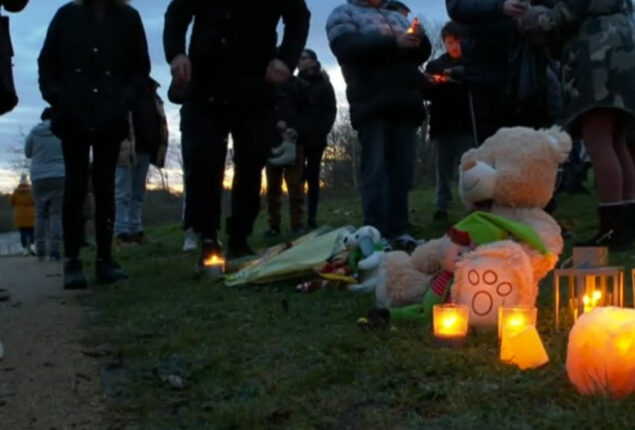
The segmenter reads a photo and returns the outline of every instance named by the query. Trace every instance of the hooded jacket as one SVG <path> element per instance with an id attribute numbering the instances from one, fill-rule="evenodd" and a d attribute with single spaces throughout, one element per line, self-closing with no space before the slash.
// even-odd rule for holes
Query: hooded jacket
<path id="1" fill-rule="evenodd" d="M 293 71 L 307 40 L 310 14 L 304 0 L 244 0 L 238 1 L 172 0 L 165 15 L 164 44 L 166 58 L 169 64 L 177 55 L 186 54 L 186 35 L 190 23 L 194 21 L 188 55 L 192 65 L 192 79 L 185 98 L 189 100 L 259 105 L 264 101 L 274 102 L 274 88 L 265 81 L 267 67 L 275 57 L 281 60 Z M 281 18 L 285 24 L 282 45 L 277 49 L 277 25 Z"/>
<path id="2" fill-rule="evenodd" d="M 25 8 L 29 0 L 0 0 L 0 6 L 4 7 L 7 11 L 12 12 L 19 12 Z"/>
<path id="3" fill-rule="evenodd" d="M 25 154 L 27 158 L 32 159 L 31 168 L 31 180 L 36 181 L 48 179 L 57 179 L 65 177 L 65 167 L 63 154 L 60 140 L 52 132 L 50 128 L 50 121 L 47 120 L 35 126 L 31 131 L 27 137 L 25 147 Z"/>
<path id="4" fill-rule="evenodd" d="M 397 46 L 396 36 L 406 33 L 411 24 L 407 19 L 397 12 L 385 10 L 385 0 L 378 8 L 370 7 L 365 0 L 348 0 L 347 4 L 337 7 L 329 16 L 326 28 L 331 49 L 337 58 L 347 84 L 347 95 L 350 106 L 352 126 L 357 129 L 363 124 L 378 118 L 398 118 L 418 122 L 424 119 L 425 115 L 422 96 L 420 89 L 421 75 L 418 68 L 430 57 L 431 47 L 430 42 L 421 27 L 422 43 L 418 49 L 404 50 Z"/>
<path id="5" fill-rule="evenodd" d="M 98 136 L 102 139 L 118 142 L 124 139 L 128 131 L 127 117 L 132 105 L 150 72 L 150 63 L 146 38 L 141 18 L 136 10 L 122 1 L 114 0 L 108 4 L 103 21 L 97 21 L 89 1 L 76 1 L 60 8 L 51 22 L 39 59 L 39 84 L 43 97 L 53 107 L 54 113 L 52 128 L 55 134 L 62 138 L 83 138 L 87 135 Z"/>

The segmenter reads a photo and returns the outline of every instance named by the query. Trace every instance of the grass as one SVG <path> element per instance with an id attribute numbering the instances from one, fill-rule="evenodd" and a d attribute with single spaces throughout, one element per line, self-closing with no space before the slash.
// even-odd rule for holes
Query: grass
<path id="1" fill-rule="evenodd" d="M 104 362 L 104 382 L 111 397 L 111 412 L 118 421 L 140 429 L 536 429 L 630 429 L 635 425 L 635 397 L 619 401 L 579 396 L 567 380 L 565 366 L 567 334 L 552 332 L 551 287 L 543 286 L 540 297 L 539 328 L 552 362 L 544 368 L 524 372 L 499 363 L 495 334 L 471 335 L 466 348 L 457 350 L 435 348 L 428 329 L 414 326 L 372 331 L 359 330 L 354 322 L 374 305 L 372 297 L 334 291 L 323 291 L 306 295 L 295 293 L 292 283 L 231 289 L 193 276 L 194 257 L 180 254 L 182 234 L 178 226 L 166 226 L 149 230 L 150 245 L 120 251 L 120 260 L 129 269 L 133 280 L 111 288 L 97 288 L 88 301 L 94 311 L 89 342 L 94 345 L 106 345 L 113 353 Z M 565 224 L 585 233 L 593 230 L 594 208 L 592 198 L 563 196 L 558 216 Z M 359 202 L 355 198 L 326 200 L 323 207 L 324 220 L 333 225 L 360 224 Z M 419 191 L 413 198 L 415 231 L 416 235 L 438 237 L 447 227 L 430 223 L 432 193 Z M 630 265 L 630 253 L 612 255 L 614 263 Z M 259 218 L 256 232 L 264 231 L 264 217 Z M 168 382 L 168 376 L 175 382 L 184 386 L 178 389 Z M 451 216 L 457 221 L 461 213 L 454 211 Z M 256 236 L 259 246 L 266 244 Z"/>

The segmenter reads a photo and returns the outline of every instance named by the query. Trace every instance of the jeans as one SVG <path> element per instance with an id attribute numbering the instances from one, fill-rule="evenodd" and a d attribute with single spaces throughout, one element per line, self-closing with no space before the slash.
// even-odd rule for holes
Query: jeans
<path id="1" fill-rule="evenodd" d="M 322 159 L 325 147 L 320 146 L 316 147 L 304 148 L 305 168 L 304 176 L 308 186 L 307 201 L 307 208 L 309 224 L 316 223 L 320 192 L 320 175 Z"/>
<path id="2" fill-rule="evenodd" d="M 87 191 L 88 179 L 91 169 L 89 154 L 92 146 L 93 151 L 92 174 L 92 183 L 95 200 L 95 219 L 97 250 L 97 258 L 108 261 L 111 259 L 113 228 L 115 213 L 114 191 L 115 187 L 115 170 L 121 142 L 104 140 L 94 136 L 87 136 L 83 139 L 77 138 L 62 141 L 62 146 L 64 155 L 66 175 L 63 214 L 63 221 L 65 256 L 69 259 L 78 259 L 83 237 L 81 227 L 84 223 L 83 210 L 84 201 Z"/>
<path id="3" fill-rule="evenodd" d="M 34 231 L 33 227 L 30 227 L 26 228 L 19 228 L 21 244 L 23 248 L 28 248 L 34 241 Z"/>
<path id="4" fill-rule="evenodd" d="M 227 222 L 227 228 L 231 244 L 243 241 L 253 232 L 253 224 L 260 210 L 261 173 L 275 140 L 275 112 L 273 104 L 264 103 L 258 106 L 245 106 L 215 103 L 205 105 L 190 101 L 181 108 L 182 148 L 186 194 L 185 199 L 186 221 L 203 239 L 214 238 L 220 228 L 221 202 L 226 161 L 228 136 L 231 132 L 233 139 L 234 157 L 233 161 L 234 171 L 231 202 L 231 215 Z"/>
<path id="5" fill-rule="evenodd" d="M 391 238 L 407 233 L 409 218 L 409 193 L 413 184 L 416 149 L 416 132 L 419 126 L 414 122 L 395 120 L 378 120 L 359 127 L 358 135 L 361 146 L 361 192 L 364 220 L 364 224 L 373 226 L 379 230 L 384 237 Z"/>
<path id="6" fill-rule="evenodd" d="M 438 210 L 447 211 L 450 207 L 452 200 L 451 184 L 456 172 L 460 158 L 467 150 L 475 146 L 474 137 L 468 134 L 459 134 L 445 133 L 435 136 L 433 140 L 435 145 L 436 153 L 436 206 Z"/>
<path id="7" fill-rule="evenodd" d="M 290 166 L 278 167 L 267 166 L 266 170 L 267 180 L 267 203 L 269 218 L 269 225 L 271 229 L 279 231 L 281 222 L 282 190 L 282 183 L 283 177 L 287 187 L 289 199 L 290 222 L 292 230 L 296 230 L 302 228 L 302 221 L 304 210 L 304 199 L 303 180 L 304 160 L 302 148 L 298 146 L 297 149 L 296 163 Z"/>
<path id="8" fill-rule="evenodd" d="M 118 235 L 125 234 L 135 234 L 143 231 L 142 218 L 142 210 L 146 189 L 146 181 L 150 163 L 150 154 L 145 153 L 141 153 L 137 155 L 137 160 L 136 164 L 128 166 L 117 166 L 115 179 L 116 183 L 115 195 L 116 201 L 115 233 Z"/>
<path id="9" fill-rule="evenodd" d="M 49 254 L 60 254 L 61 249 L 62 231 L 62 211 L 64 194 L 65 178 L 52 178 L 33 181 L 33 194 L 35 202 L 36 217 L 35 230 L 35 244 L 38 255 L 44 255 L 46 252 L 47 232 L 48 234 L 48 250 Z"/>

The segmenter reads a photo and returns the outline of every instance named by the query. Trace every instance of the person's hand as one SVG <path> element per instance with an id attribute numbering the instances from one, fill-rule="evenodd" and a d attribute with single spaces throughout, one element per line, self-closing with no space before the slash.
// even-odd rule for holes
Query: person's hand
<path id="1" fill-rule="evenodd" d="M 518 18 L 522 17 L 529 8 L 530 7 L 528 2 L 523 0 L 505 0 L 503 6 L 503 12 L 506 16 L 514 18 Z"/>
<path id="2" fill-rule="evenodd" d="M 539 23 L 540 16 L 550 12 L 550 9 L 542 6 L 535 6 L 528 9 L 526 13 L 520 18 L 519 23 L 519 28 L 522 32 L 527 33 L 532 32 L 539 29 L 540 26 Z"/>
<path id="3" fill-rule="evenodd" d="M 412 35 L 404 34 L 402 35 L 398 35 L 396 39 L 397 46 L 402 49 L 414 49 L 418 48 L 421 44 L 421 38 L 416 35 Z"/>
<path id="4" fill-rule="evenodd" d="M 171 63 L 171 72 L 173 77 L 175 81 L 178 85 L 183 86 L 189 83 L 191 79 L 191 63 L 187 55 L 183 54 L 180 54 L 173 59 Z"/>
<path id="5" fill-rule="evenodd" d="M 277 85 L 283 84 L 288 81 L 291 76 L 291 72 L 286 64 L 282 61 L 278 59 L 273 59 L 269 64 L 266 74 L 266 80 L 270 83 Z"/>

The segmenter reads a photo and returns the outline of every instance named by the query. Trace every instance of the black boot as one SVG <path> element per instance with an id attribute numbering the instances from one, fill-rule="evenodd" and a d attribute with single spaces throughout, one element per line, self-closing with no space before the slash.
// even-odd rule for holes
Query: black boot
<path id="1" fill-rule="evenodd" d="M 84 274 L 82 264 L 79 260 L 74 259 L 66 261 L 64 265 L 63 284 L 64 289 L 69 290 L 85 289 L 87 287 L 87 283 L 86 278 Z"/>
<path id="2" fill-rule="evenodd" d="M 598 232 L 592 239 L 575 244 L 576 247 L 608 247 L 612 250 L 619 251 L 626 249 L 631 244 L 632 240 L 631 229 L 629 225 L 629 210 L 626 205 L 614 205 L 610 206 L 598 206 L 598 215 L 600 223 L 600 228 Z"/>
<path id="3" fill-rule="evenodd" d="M 111 284 L 121 280 L 128 279 L 128 275 L 115 260 L 108 260 L 98 259 L 95 266 L 96 272 L 97 281 L 100 283 Z"/>
<path id="4" fill-rule="evenodd" d="M 248 244 L 246 238 L 240 238 L 230 237 L 228 243 L 228 260 L 234 260 L 245 259 L 256 256 L 255 254 Z"/>

